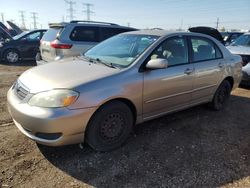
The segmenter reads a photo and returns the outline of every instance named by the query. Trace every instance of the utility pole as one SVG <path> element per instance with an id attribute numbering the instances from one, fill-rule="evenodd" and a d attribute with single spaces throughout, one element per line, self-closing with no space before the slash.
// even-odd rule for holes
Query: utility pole
<path id="1" fill-rule="evenodd" d="M 183 23 L 183 19 L 181 19 L 181 24 L 179 30 L 180 31 L 182 31 Z"/>
<path id="2" fill-rule="evenodd" d="M 219 18 L 217 18 L 216 25 L 216 29 L 218 29 L 219 25 Z"/>
<path id="3" fill-rule="evenodd" d="M 31 12 L 31 19 L 33 20 L 32 25 L 33 23 L 33 28 L 36 29 L 37 29 L 37 25 L 38 13 L 34 12 Z"/>
<path id="4" fill-rule="evenodd" d="M 19 11 L 21 23 L 21 27 L 22 29 L 26 29 L 25 20 L 25 11 Z"/>
<path id="5" fill-rule="evenodd" d="M 94 13 L 91 9 L 91 7 L 95 6 L 94 5 L 89 3 L 83 3 L 84 8 L 86 5 L 86 9 L 83 10 L 84 13 L 86 13 L 87 21 L 88 21 L 92 20 L 90 19 L 90 15 Z"/>
<path id="6" fill-rule="evenodd" d="M 1 18 L 3 24 L 5 21 L 4 17 L 4 13 L 1 13 Z"/>
<path id="7" fill-rule="evenodd" d="M 73 9 L 73 5 L 77 4 L 76 3 L 75 1 L 69 0 L 65 0 L 65 3 L 69 5 L 69 9 L 66 10 L 70 13 L 69 14 L 67 17 L 71 20 L 70 21 L 74 19 L 75 18 L 74 14 L 75 10 Z"/>

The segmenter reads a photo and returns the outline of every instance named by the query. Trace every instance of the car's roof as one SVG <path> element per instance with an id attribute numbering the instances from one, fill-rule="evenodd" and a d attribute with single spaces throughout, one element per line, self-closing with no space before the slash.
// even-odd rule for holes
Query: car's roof
<path id="1" fill-rule="evenodd" d="M 167 30 L 153 29 L 144 29 L 146 30 L 142 30 L 132 31 L 124 33 L 125 34 L 130 34 L 147 35 L 159 36 L 160 37 L 174 34 L 187 35 L 203 36 L 203 37 L 205 36 L 211 38 L 215 38 L 213 37 L 212 37 L 207 34 L 199 33 L 199 32 L 183 31 L 171 31 Z"/>
<path id="2" fill-rule="evenodd" d="M 149 30 L 151 29 L 145 29 L 147 30 L 141 30 L 128 32 L 126 33 L 132 34 L 145 35 L 149 35 L 160 36 L 158 37 L 174 34 L 190 34 L 190 32 L 176 31 L 171 31 L 155 29 Z"/>
<path id="3" fill-rule="evenodd" d="M 56 23 L 49 23 L 49 27 L 51 28 L 58 27 L 65 27 L 66 25 L 83 26 L 87 26 L 91 27 L 92 26 L 105 27 L 120 28 L 124 29 L 137 30 L 136 28 L 124 26 L 112 23 L 90 21 L 79 21 L 75 20 L 77 21 L 66 22 Z"/>

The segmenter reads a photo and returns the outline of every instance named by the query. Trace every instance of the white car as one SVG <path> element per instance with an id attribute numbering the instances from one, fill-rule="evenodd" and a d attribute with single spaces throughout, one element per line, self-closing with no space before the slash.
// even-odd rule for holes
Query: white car
<path id="1" fill-rule="evenodd" d="M 241 36 L 237 39 L 231 45 L 227 47 L 228 49 L 232 54 L 236 54 L 241 56 L 242 57 L 243 65 L 242 69 L 243 75 L 241 84 L 246 85 L 250 85 L 250 33 L 247 33 Z"/>

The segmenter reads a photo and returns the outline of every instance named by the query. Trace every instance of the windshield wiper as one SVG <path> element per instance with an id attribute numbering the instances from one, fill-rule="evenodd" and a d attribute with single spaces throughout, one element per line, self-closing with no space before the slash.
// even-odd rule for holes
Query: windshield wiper
<path id="1" fill-rule="evenodd" d="M 119 67 L 114 65 L 113 63 L 109 63 L 105 62 L 102 60 L 98 58 L 94 58 L 88 57 L 84 55 L 78 57 L 88 61 L 89 62 L 97 64 L 98 63 L 106 66 L 112 68 L 121 69 Z"/>
<path id="2" fill-rule="evenodd" d="M 103 61 L 98 58 L 92 60 L 96 61 L 94 62 L 100 63 L 108 67 L 113 68 L 119 69 L 120 68 L 116 66 L 112 63 L 108 63 Z"/>

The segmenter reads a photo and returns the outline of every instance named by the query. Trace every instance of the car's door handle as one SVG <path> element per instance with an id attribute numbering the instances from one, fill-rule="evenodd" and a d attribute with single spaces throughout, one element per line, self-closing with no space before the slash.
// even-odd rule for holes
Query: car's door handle
<path id="1" fill-rule="evenodd" d="M 223 68 L 224 66 L 224 64 L 220 62 L 218 65 L 219 68 Z"/>
<path id="2" fill-rule="evenodd" d="M 194 69 L 187 68 L 184 72 L 185 74 L 190 75 L 192 72 L 193 74 Z"/>

